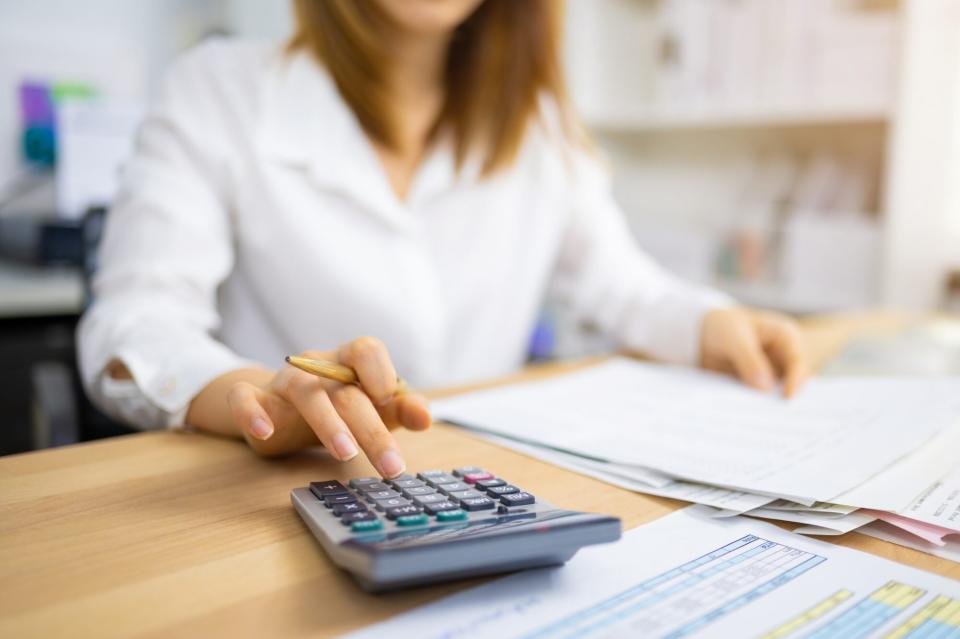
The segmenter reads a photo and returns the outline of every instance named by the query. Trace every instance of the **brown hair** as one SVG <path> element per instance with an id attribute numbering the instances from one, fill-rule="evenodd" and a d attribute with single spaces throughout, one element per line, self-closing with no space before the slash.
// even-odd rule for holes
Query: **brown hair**
<path id="1" fill-rule="evenodd" d="M 484 176 L 510 164 L 518 153 L 531 120 L 540 114 L 541 98 L 550 97 L 558 110 L 560 131 L 572 141 L 583 137 L 569 106 L 559 54 L 563 5 L 561 0 L 485 0 L 456 30 L 449 47 L 445 71 L 445 100 L 432 134 L 448 129 L 453 134 L 456 162 L 460 168 L 474 151 L 480 154 Z M 378 33 L 387 19 L 372 0 L 293 0 L 297 27 L 290 45 L 291 50 L 307 48 L 327 67 L 343 97 L 369 135 L 389 148 L 396 148 L 398 139 L 383 78 L 385 65 L 389 64 L 389 52 L 383 49 Z"/>

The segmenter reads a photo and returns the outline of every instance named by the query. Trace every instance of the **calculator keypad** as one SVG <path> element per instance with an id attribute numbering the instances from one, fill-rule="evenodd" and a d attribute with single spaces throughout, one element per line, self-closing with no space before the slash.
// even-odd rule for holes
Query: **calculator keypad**
<path id="1" fill-rule="evenodd" d="M 310 490 L 341 523 L 357 534 L 382 531 L 386 524 L 409 529 L 436 523 L 455 523 L 468 520 L 473 512 L 483 518 L 505 513 L 524 512 L 523 507 L 537 503 L 534 496 L 479 467 L 470 466 L 455 469 L 451 472 L 440 470 L 423 471 L 415 475 L 405 474 L 388 481 L 375 477 L 351 479 L 348 487 L 336 480 L 311 482 Z"/>

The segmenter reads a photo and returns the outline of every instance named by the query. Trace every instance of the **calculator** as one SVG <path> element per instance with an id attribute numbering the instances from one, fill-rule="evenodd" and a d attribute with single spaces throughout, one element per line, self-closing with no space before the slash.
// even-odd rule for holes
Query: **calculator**
<path id="1" fill-rule="evenodd" d="M 565 510 L 549 504 L 512 483 L 478 467 L 460 467 L 451 471 L 431 470 L 387 480 L 376 477 L 356 478 L 346 485 L 335 480 L 313 482 L 290 493 L 293 505 L 333 562 L 351 573 L 364 590 L 374 592 L 480 575 L 565 563 L 583 546 L 616 541 L 621 536 L 621 522 L 617 517 Z"/>

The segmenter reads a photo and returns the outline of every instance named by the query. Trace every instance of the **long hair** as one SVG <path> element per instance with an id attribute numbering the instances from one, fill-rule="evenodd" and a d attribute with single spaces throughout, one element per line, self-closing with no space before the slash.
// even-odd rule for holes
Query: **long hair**
<path id="1" fill-rule="evenodd" d="M 515 159 L 530 124 L 540 113 L 545 97 L 556 107 L 561 133 L 574 142 L 584 138 L 570 107 L 560 57 L 563 6 L 561 0 L 485 0 L 457 29 L 450 42 L 445 68 L 445 101 L 432 128 L 431 138 L 443 131 L 452 133 L 458 169 L 476 152 L 481 160 L 483 176 L 509 165 Z M 380 35 L 389 22 L 372 0 L 293 0 L 296 29 L 289 48 L 309 50 L 328 69 L 340 92 L 369 136 L 388 148 L 397 148 L 399 138 L 384 77 L 391 59 Z"/>

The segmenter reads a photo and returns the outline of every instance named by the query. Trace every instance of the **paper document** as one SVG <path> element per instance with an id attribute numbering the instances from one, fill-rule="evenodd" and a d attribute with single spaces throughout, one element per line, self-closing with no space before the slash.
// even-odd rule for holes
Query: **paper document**
<path id="1" fill-rule="evenodd" d="M 943 430 L 910 454 L 903 457 L 864 483 L 831 499 L 835 503 L 865 508 L 898 512 L 907 510 L 920 495 L 928 491 L 960 463 L 960 422 Z"/>
<path id="2" fill-rule="evenodd" d="M 348 636 L 354 639 L 396 637 L 493 639 L 583 637 L 728 637 L 847 639 L 878 637 L 954 637 L 960 634 L 960 583 L 866 554 L 788 533 L 770 524 L 739 518 L 715 520 L 693 506 L 628 532 L 620 542 L 583 549 L 564 567 L 539 569 L 515 574 L 434 602 Z"/>
<path id="3" fill-rule="evenodd" d="M 947 559 L 951 561 L 960 563 L 960 535 L 956 535 L 945 538 L 943 545 L 926 541 L 914 535 L 883 521 L 876 521 L 858 529 L 857 532 L 929 554 Z"/>
<path id="4" fill-rule="evenodd" d="M 900 511 L 900 515 L 955 531 L 960 533 L 960 465 L 952 472 L 935 483 L 922 493 L 908 506 Z"/>
<path id="5" fill-rule="evenodd" d="M 737 515 L 760 507 L 776 500 L 770 497 L 690 482 L 671 480 L 660 475 L 660 480 L 656 481 L 645 469 L 635 468 L 631 469 L 621 465 L 587 461 L 579 457 L 491 435 L 480 435 L 486 439 L 534 457 L 629 490 L 701 504 L 724 510 L 728 515 Z"/>
<path id="6" fill-rule="evenodd" d="M 433 414 L 441 419 L 611 461 L 643 466 L 687 480 L 801 501 L 826 501 L 862 483 L 919 446 L 946 427 L 957 422 L 960 415 L 960 378 L 818 378 L 810 380 L 796 398 L 788 401 L 773 393 L 759 393 L 728 377 L 694 369 L 617 359 L 588 369 L 550 379 L 475 392 L 433 402 Z"/>
<path id="7" fill-rule="evenodd" d="M 745 513 L 749 516 L 801 523 L 807 525 L 798 531 L 810 534 L 831 535 L 837 535 L 852 531 L 875 520 L 876 516 L 872 514 L 866 514 L 859 510 L 848 514 L 839 516 L 814 512 L 786 511 L 763 508 L 759 508 Z"/>

